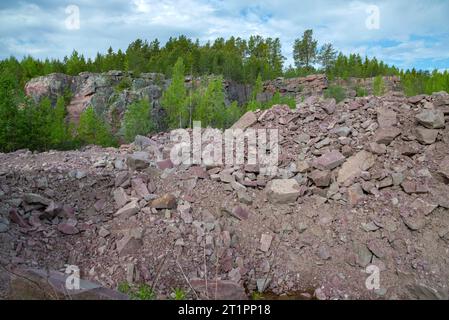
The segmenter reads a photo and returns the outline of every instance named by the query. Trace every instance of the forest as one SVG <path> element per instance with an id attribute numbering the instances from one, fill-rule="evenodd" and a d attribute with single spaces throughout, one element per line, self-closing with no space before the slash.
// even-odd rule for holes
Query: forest
<path id="1" fill-rule="evenodd" d="M 316 73 L 326 73 L 329 79 L 354 77 L 366 78 L 396 75 L 400 77 L 404 92 L 409 96 L 449 90 L 449 74 L 436 71 L 401 70 L 376 59 L 353 54 L 347 55 L 338 52 L 331 43 L 319 45 L 311 30 L 307 30 L 294 42 L 293 51 L 294 65 L 286 66 L 280 39 L 252 36 L 246 39 L 232 37 L 228 39 L 219 38 L 212 42 L 202 43 L 183 36 L 171 38 L 163 45 L 157 40 L 149 41 L 139 39 L 131 43 L 125 51 L 110 49 L 104 54 L 98 53 L 95 58 L 87 58 L 76 50 L 61 60 L 53 59 L 38 60 L 30 56 L 19 59 L 12 57 L 0 61 L 0 151 L 7 152 L 23 148 L 34 150 L 70 149 L 89 144 L 98 144 L 104 146 L 113 146 L 119 143 L 132 141 L 135 135 L 151 133 L 154 129 L 150 114 L 150 104 L 146 101 L 141 101 L 131 106 L 124 117 L 120 136 L 113 135 L 107 123 L 90 108 L 85 111 L 76 127 L 66 122 L 66 109 L 71 97 L 62 95 L 55 106 L 45 99 L 37 105 L 25 96 L 23 89 L 26 82 L 35 77 L 55 73 L 77 75 L 81 72 L 106 72 L 112 70 L 131 71 L 136 77 L 141 73 L 153 72 L 162 73 L 173 81 L 161 101 L 167 116 L 167 128 L 188 127 L 193 120 L 201 120 L 203 124 L 221 128 L 229 127 L 244 111 L 265 108 L 277 103 L 285 103 L 295 108 L 295 101 L 276 94 L 269 103 L 261 104 L 256 100 L 257 93 L 261 91 L 263 81 L 281 77 L 291 78 Z M 222 78 L 252 85 L 254 89 L 252 99 L 244 106 L 239 106 L 235 103 L 225 107 L 222 83 Z M 185 75 L 200 77 L 213 76 L 212 80 L 190 93 L 184 86 Z M 338 88 L 331 88 L 330 95 L 339 91 Z"/>

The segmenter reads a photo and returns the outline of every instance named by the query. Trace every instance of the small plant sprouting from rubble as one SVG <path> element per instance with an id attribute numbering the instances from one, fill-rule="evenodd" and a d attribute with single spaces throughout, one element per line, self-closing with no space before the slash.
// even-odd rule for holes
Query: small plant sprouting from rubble
<path id="1" fill-rule="evenodd" d="M 262 293 L 256 291 L 252 293 L 251 296 L 251 300 L 257 301 L 265 299 L 264 298 L 264 297 Z"/>
<path id="2" fill-rule="evenodd" d="M 184 290 L 179 288 L 175 288 L 173 293 L 172 294 L 172 298 L 179 301 L 186 300 L 186 296 L 187 296 L 185 291 Z"/>
<path id="3" fill-rule="evenodd" d="M 155 293 L 151 287 L 145 284 L 141 284 L 137 289 L 132 288 L 130 284 L 126 282 L 123 282 L 118 285 L 118 291 L 129 296 L 132 300 L 153 300 L 157 297 Z"/>

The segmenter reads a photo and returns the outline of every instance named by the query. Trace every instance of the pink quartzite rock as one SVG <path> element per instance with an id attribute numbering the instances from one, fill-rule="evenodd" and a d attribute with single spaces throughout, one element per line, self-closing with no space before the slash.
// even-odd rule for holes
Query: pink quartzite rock
<path id="1" fill-rule="evenodd" d="M 316 168 L 322 170 L 331 170 L 336 168 L 345 162 L 346 158 L 338 151 L 334 150 L 334 151 L 329 152 L 314 160 L 313 165 Z"/>

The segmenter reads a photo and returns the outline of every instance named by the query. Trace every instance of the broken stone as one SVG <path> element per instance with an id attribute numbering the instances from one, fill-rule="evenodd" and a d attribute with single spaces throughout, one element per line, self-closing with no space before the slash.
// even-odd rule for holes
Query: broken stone
<path id="1" fill-rule="evenodd" d="M 401 173 L 392 173 L 392 177 L 393 183 L 396 187 L 397 186 L 401 185 L 404 180 L 404 175 Z"/>
<path id="2" fill-rule="evenodd" d="M 128 155 L 126 161 L 129 168 L 134 171 L 137 170 L 142 170 L 148 168 L 150 164 L 150 160 L 149 155 L 147 152 L 137 152 L 131 155 Z"/>
<path id="3" fill-rule="evenodd" d="M 381 189 L 393 186 L 393 180 L 391 176 L 388 176 L 379 182 L 377 186 L 378 189 Z"/>
<path id="4" fill-rule="evenodd" d="M 372 232 L 376 231 L 380 229 L 380 227 L 375 224 L 375 223 L 371 221 L 372 222 L 367 223 L 363 223 L 361 224 L 363 229 L 367 232 Z"/>
<path id="5" fill-rule="evenodd" d="M 106 228 L 102 226 L 102 228 L 101 226 L 98 232 L 98 235 L 103 238 L 105 238 L 110 235 L 110 231 L 106 229 Z"/>
<path id="6" fill-rule="evenodd" d="M 307 144 L 311 139 L 310 135 L 309 135 L 305 133 L 302 133 L 298 135 L 295 140 L 298 144 Z"/>
<path id="7" fill-rule="evenodd" d="M 29 228 L 29 225 L 17 211 L 16 209 L 11 209 L 9 213 L 9 219 L 14 223 L 18 225 L 23 228 Z"/>
<path id="8" fill-rule="evenodd" d="M 354 206 L 360 203 L 361 201 L 364 197 L 364 194 L 361 185 L 357 183 L 350 187 L 347 192 L 348 194 L 348 200 L 351 205 Z"/>
<path id="9" fill-rule="evenodd" d="M 41 196 L 37 194 L 32 193 L 28 193 L 24 195 L 24 201 L 29 204 L 40 204 L 46 206 L 50 205 L 51 201 L 51 200 Z"/>
<path id="10" fill-rule="evenodd" d="M 333 98 L 329 98 L 331 99 L 326 99 L 321 106 L 322 109 L 329 115 L 334 113 L 336 109 L 336 100 Z"/>
<path id="11" fill-rule="evenodd" d="M 379 144 L 389 145 L 393 140 L 401 134 L 401 130 L 398 128 L 393 127 L 389 127 L 387 128 L 379 128 L 376 133 L 374 137 L 374 142 L 378 143 Z"/>
<path id="12" fill-rule="evenodd" d="M 420 215 L 415 215 L 413 216 L 402 216 L 402 218 L 404 223 L 409 229 L 413 231 L 417 231 L 425 227 L 427 223 L 424 217 Z"/>
<path id="13" fill-rule="evenodd" d="M 374 154 L 380 155 L 388 153 L 387 152 L 387 147 L 383 144 L 379 144 L 375 142 L 371 142 L 369 145 L 369 151 L 370 151 Z"/>
<path id="14" fill-rule="evenodd" d="M 254 112 L 250 111 L 249 111 L 239 119 L 231 128 L 232 129 L 240 129 L 244 130 L 251 126 L 255 124 L 258 120 Z"/>
<path id="15" fill-rule="evenodd" d="M 329 152 L 314 160 L 313 165 L 316 168 L 322 170 L 331 170 L 336 168 L 345 162 L 346 158 L 339 152 L 335 150 L 330 152 Z"/>
<path id="16" fill-rule="evenodd" d="M 359 243 L 354 244 L 354 248 L 356 256 L 356 262 L 359 266 L 364 268 L 370 264 L 372 259 L 373 255 L 366 245 Z"/>
<path id="17" fill-rule="evenodd" d="M 114 214 L 115 216 L 130 217 L 136 214 L 140 211 L 140 208 L 137 200 L 134 200 L 120 209 Z"/>
<path id="18" fill-rule="evenodd" d="M 308 163 L 309 162 L 303 161 L 299 161 L 296 163 L 296 167 L 299 173 L 306 173 L 310 168 L 310 167 Z"/>
<path id="19" fill-rule="evenodd" d="M 121 256 L 131 255 L 136 253 L 140 251 L 141 247 L 143 246 L 143 242 L 142 240 L 130 235 L 127 235 L 120 240 L 116 242 L 116 247 L 119 254 Z"/>
<path id="20" fill-rule="evenodd" d="M 1 217 L 0 218 L 0 233 L 4 233 L 8 231 L 9 229 L 9 222 L 8 220 Z"/>
<path id="21" fill-rule="evenodd" d="M 348 137 L 352 130 L 351 128 L 347 127 L 340 127 L 335 129 L 334 128 L 333 133 L 334 133 L 340 137 Z"/>
<path id="22" fill-rule="evenodd" d="M 445 178 L 449 179 L 449 156 L 446 156 L 443 160 L 439 165 L 439 173 L 441 173 Z"/>
<path id="23" fill-rule="evenodd" d="M 273 237 L 270 235 L 266 234 L 262 234 L 260 241 L 260 250 L 264 252 L 268 252 L 270 248 Z"/>
<path id="24" fill-rule="evenodd" d="M 360 176 L 363 171 L 367 171 L 374 165 L 375 161 L 375 156 L 369 152 L 365 151 L 361 151 L 348 159 L 343 165 L 338 174 L 338 178 L 337 179 L 338 183 L 343 183 L 351 179 L 354 179 Z"/>
<path id="25" fill-rule="evenodd" d="M 423 144 L 428 145 L 435 143 L 438 136 L 438 130 L 428 129 L 420 127 L 419 126 L 416 130 L 416 137 L 419 142 Z"/>
<path id="26" fill-rule="evenodd" d="M 300 195 L 300 187 L 298 183 L 295 179 L 274 179 L 267 184 L 266 189 L 266 193 L 268 198 L 270 202 L 278 204 L 285 204 L 295 202 Z"/>
<path id="27" fill-rule="evenodd" d="M 131 180 L 131 184 L 133 189 L 140 198 L 148 199 L 146 198 L 148 198 L 150 194 L 148 189 L 146 185 L 141 178 L 136 178 Z"/>
<path id="28" fill-rule="evenodd" d="M 129 198 L 124 189 L 120 187 L 116 189 L 115 189 L 113 193 L 113 196 L 118 208 L 122 208 L 123 207 L 128 203 L 129 199 Z"/>
<path id="29" fill-rule="evenodd" d="M 231 213 L 233 216 L 240 220 L 247 220 L 249 217 L 250 213 L 248 209 L 242 206 L 238 206 L 234 207 Z"/>
<path id="30" fill-rule="evenodd" d="M 201 299 L 224 300 L 249 300 L 245 293 L 245 289 L 240 285 L 232 281 L 226 280 L 211 280 L 207 281 L 203 279 L 190 279 L 189 282 L 197 293 Z"/>
<path id="31" fill-rule="evenodd" d="M 180 216 L 183 221 L 187 224 L 191 224 L 193 222 L 193 218 L 191 213 L 192 209 L 189 203 L 186 203 L 178 205 L 178 208 L 177 208 L 180 213 Z"/>
<path id="32" fill-rule="evenodd" d="M 438 206 L 437 204 L 432 204 L 425 201 L 419 198 L 417 198 L 410 206 L 418 215 L 422 215 L 427 216 L 431 214 Z"/>
<path id="33" fill-rule="evenodd" d="M 444 114 L 442 111 L 438 110 L 424 110 L 424 111 L 417 115 L 416 114 L 416 119 L 420 124 L 429 129 L 440 129 L 445 127 L 445 119 Z"/>
<path id="34" fill-rule="evenodd" d="M 137 135 L 134 140 L 134 142 L 135 146 L 139 148 L 140 150 L 144 150 L 145 148 L 154 144 L 154 142 L 149 138 L 145 136 Z"/>
<path id="35" fill-rule="evenodd" d="M 66 235 L 74 235 L 79 233 L 80 232 L 78 228 L 75 226 L 69 223 L 59 223 L 57 227 L 58 231 Z"/>
<path id="36" fill-rule="evenodd" d="M 389 128 L 394 126 L 397 122 L 397 114 L 395 111 L 388 109 L 382 108 L 378 110 L 377 115 L 378 123 L 380 128 Z"/>
<path id="37" fill-rule="evenodd" d="M 331 172 L 329 171 L 313 170 L 309 176 L 313 181 L 317 187 L 327 187 L 330 185 L 331 179 Z"/>
<path id="38" fill-rule="evenodd" d="M 123 186 L 123 185 L 129 178 L 129 173 L 127 172 L 121 172 L 119 173 L 118 173 L 115 179 L 115 187 Z"/>
<path id="39" fill-rule="evenodd" d="M 244 204 L 249 205 L 251 205 L 253 201 L 251 196 L 244 190 L 239 190 L 237 193 L 239 201 Z"/>
<path id="40" fill-rule="evenodd" d="M 192 176 L 197 177 L 200 179 L 207 179 L 209 178 L 209 174 L 208 173 L 204 168 L 198 166 L 194 166 L 189 169 L 189 172 Z"/>
<path id="41" fill-rule="evenodd" d="M 315 148 L 318 149 L 320 149 L 324 147 L 329 145 L 331 142 L 331 141 L 327 136 L 326 138 L 315 144 Z"/>
<path id="42" fill-rule="evenodd" d="M 175 209 L 177 204 L 177 201 L 175 196 L 171 194 L 166 194 L 156 199 L 151 202 L 151 207 L 155 208 L 156 209 Z"/>
<path id="43" fill-rule="evenodd" d="M 20 269 L 16 268 L 14 271 L 15 276 L 11 279 L 10 288 L 8 295 L 8 299 L 17 300 L 64 300 L 70 298 L 70 300 L 129 300 L 128 296 L 107 288 L 95 283 L 80 279 L 80 290 L 68 290 L 66 284 L 68 283 L 70 274 L 66 274 L 52 270 L 32 269 Z"/>
<path id="44" fill-rule="evenodd" d="M 165 160 L 158 161 L 157 164 L 158 168 L 161 170 L 171 169 L 175 167 L 174 166 L 173 162 L 169 159 L 165 159 Z"/>

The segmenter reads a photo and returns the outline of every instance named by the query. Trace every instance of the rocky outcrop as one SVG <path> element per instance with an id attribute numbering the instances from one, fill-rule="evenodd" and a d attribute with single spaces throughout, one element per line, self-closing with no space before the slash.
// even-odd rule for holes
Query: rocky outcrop
<path id="1" fill-rule="evenodd" d="M 346 95 L 347 97 L 352 98 L 356 97 L 357 93 L 357 89 L 364 89 L 367 95 L 374 95 L 374 77 L 370 78 L 359 78 L 351 77 L 347 79 L 341 79 L 341 78 L 330 81 L 329 85 L 334 86 L 339 86 L 345 89 Z M 402 89 L 400 77 L 394 76 L 386 76 L 382 78 L 384 84 L 385 92 L 393 91 L 401 93 Z"/>
<path id="2" fill-rule="evenodd" d="M 283 78 L 281 77 L 274 80 L 265 82 L 263 88 L 263 92 L 258 95 L 257 99 L 261 102 L 265 102 L 270 101 L 274 94 L 278 92 L 282 95 L 286 95 L 295 98 L 298 102 L 302 100 L 303 97 L 307 97 L 315 95 L 320 96 L 328 86 L 328 81 L 326 75 L 322 74 L 315 75 L 311 75 L 306 77 L 288 78 Z"/>
<path id="3" fill-rule="evenodd" d="M 59 96 L 70 95 L 71 101 L 67 108 L 69 120 L 74 123 L 78 123 L 80 115 L 88 106 L 92 106 L 98 115 L 102 116 L 106 120 L 114 127 L 117 121 L 121 120 L 128 106 L 134 102 L 144 99 L 148 99 L 152 106 L 153 117 L 159 126 L 159 129 L 163 129 L 162 124 L 163 111 L 160 105 L 160 99 L 169 82 L 162 74 L 148 73 L 150 74 L 141 74 L 135 78 L 131 72 L 111 71 L 109 72 L 100 74 L 83 72 L 76 76 L 71 76 L 63 74 L 52 74 L 45 76 L 36 78 L 27 83 L 25 87 L 25 93 L 38 102 L 47 96 L 54 104 Z"/>

